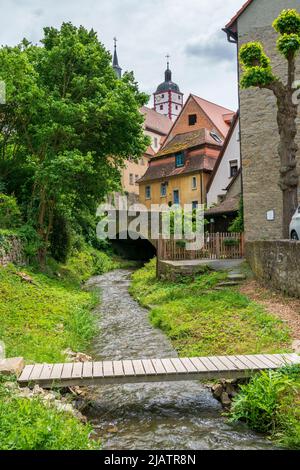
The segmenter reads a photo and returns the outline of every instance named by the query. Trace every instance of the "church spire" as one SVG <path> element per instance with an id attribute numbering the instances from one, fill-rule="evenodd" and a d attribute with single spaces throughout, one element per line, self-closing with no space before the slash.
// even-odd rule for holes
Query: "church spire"
<path id="1" fill-rule="evenodd" d="M 165 82 L 171 82 L 172 80 L 172 73 L 169 66 L 170 65 L 169 63 L 170 55 L 168 55 L 166 56 L 167 60 L 167 68 L 165 72 Z"/>
<path id="2" fill-rule="evenodd" d="M 122 69 L 119 65 L 118 61 L 117 48 L 117 39 L 115 36 L 114 41 L 114 47 L 113 64 L 113 68 L 115 72 L 117 77 L 120 78 L 121 78 L 122 74 Z"/>

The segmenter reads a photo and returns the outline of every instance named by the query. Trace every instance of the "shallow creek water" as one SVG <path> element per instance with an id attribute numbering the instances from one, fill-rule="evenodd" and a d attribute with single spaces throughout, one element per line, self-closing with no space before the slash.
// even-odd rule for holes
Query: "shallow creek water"
<path id="1" fill-rule="evenodd" d="M 206 387 L 199 382 L 192 382 L 116 385 L 93 388 L 91 405 L 87 415 L 102 441 L 104 450 L 127 450 L 136 449 L 159 450 L 236 449 L 271 449 L 271 445 L 265 438 L 249 431 L 244 424 L 229 425 L 221 414 L 222 408 Z M 148 319 L 149 312 L 143 308 L 130 296 L 128 289 L 130 282 L 131 270 L 117 270 L 101 276 L 94 277 L 88 282 L 88 286 L 101 288 L 102 303 L 96 311 L 100 328 L 100 335 L 95 339 L 91 353 L 95 360 L 144 359 L 153 358 L 176 357 L 176 353 L 167 337 L 159 330 L 152 327 Z"/>

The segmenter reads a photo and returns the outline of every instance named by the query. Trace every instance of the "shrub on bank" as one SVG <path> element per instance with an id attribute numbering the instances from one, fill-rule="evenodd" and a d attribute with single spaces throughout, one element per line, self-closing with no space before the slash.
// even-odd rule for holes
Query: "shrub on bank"
<path id="1" fill-rule="evenodd" d="M 235 398 L 233 402 L 230 414 L 230 420 L 234 422 L 240 420 L 245 421 L 251 429 L 260 432 L 269 433 L 277 442 L 285 447 L 292 449 L 300 449 L 300 366 L 291 366 L 278 371 L 266 371 L 254 376 L 248 384 L 241 387 L 241 391 Z"/>

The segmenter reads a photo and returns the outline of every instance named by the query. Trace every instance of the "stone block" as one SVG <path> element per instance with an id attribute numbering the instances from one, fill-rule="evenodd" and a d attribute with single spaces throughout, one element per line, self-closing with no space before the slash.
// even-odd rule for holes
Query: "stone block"
<path id="1" fill-rule="evenodd" d="M 19 376 L 21 373 L 25 365 L 24 359 L 19 357 L 17 358 L 11 358 L 0 360 L 0 375 L 14 375 Z"/>

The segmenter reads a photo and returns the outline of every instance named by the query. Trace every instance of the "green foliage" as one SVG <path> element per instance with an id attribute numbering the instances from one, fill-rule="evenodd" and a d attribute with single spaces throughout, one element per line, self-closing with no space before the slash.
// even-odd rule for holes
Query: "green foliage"
<path id="1" fill-rule="evenodd" d="M 277 41 L 277 47 L 280 53 L 285 56 L 286 59 L 289 59 L 289 57 L 293 56 L 299 51 L 300 47 L 300 35 L 292 34 L 283 34 L 285 35 L 279 37 Z"/>
<path id="2" fill-rule="evenodd" d="M 255 67 L 268 68 L 270 65 L 270 60 L 265 53 L 262 46 L 259 42 L 250 42 L 245 44 L 240 48 L 240 52 L 239 54 L 241 62 L 245 67 Z"/>
<path id="3" fill-rule="evenodd" d="M 23 356 L 27 361 L 42 362 L 61 362 L 65 359 L 62 351 L 69 347 L 74 350 L 84 350 L 88 345 L 96 330 L 93 315 L 90 311 L 96 302 L 96 297 L 91 293 L 81 291 L 77 285 L 69 281 L 70 277 L 64 280 L 62 275 L 57 279 L 26 269 L 27 273 L 33 278 L 33 284 L 24 282 L 17 274 L 17 270 L 11 265 L 6 268 L 0 267 L 0 339 L 5 342 L 8 356 L 12 357 Z"/>
<path id="4" fill-rule="evenodd" d="M 237 217 L 232 223 L 229 228 L 229 232 L 234 233 L 243 233 L 244 231 L 244 208 L 243 197 L 240 198 L 240 199 L 238 215 Z"/>
<path id="5" fill-rule="evenodd" d="M 194 280 L 183 280 L 178 283 L 156 280 L 155 259 L 140 270 L 134 273 L 130 291 L 142 305 L 151 308 L 150 317 L 152 323 L 166 333 L 181 356 L 204 356 L 209 355 L 265 353 L 282 352 L 286 351 L 289 338 L 288 332 L 284 324 L 279 320 L 266 312 L 263 307 L 251 301 L 245 296 L 233 289 L 213 290 L 216 285 L 227 277 L 227 273 L 219 272 L 210 272 L 208 268 L 204 269 L 202 274 L 196 276 Z"/>
<path id="6" fill-rule="evenodd" d="M 252 86 L 259 87 L 266 87 L 276 80 L 276 76 L 273 75 L 271 67 L 266 67 L 268 68 L 256 66 L 254 67 L 244 67 L 244 72 L 240 83 L 242 88 L 248 88 Z"/>
<path id="7" fill-rule="evenodd" d="M 300 15 L 296 9 L 284 9 L 273 23 L 273 27 L 276 31 L 282 35 L 287 34 L 293 34 L 300 35 Z"/>
<path id="8" fill-rule="evenodd" d="M 19 227 L 21 223 L 21 213 L 17 202 L 15 197 L 10 196 L 0 193 L 0 229 L 13 229 Z"/>
<path id="9" fill-rule="evenodd" d="M 1 106 L 0 158 L 0 171 L 4 185 L 21 200 L 24 218 L 38 233 L 44 244 L 39 250 L 42 259 L 52 240 L 50 236 L 53 228 L 53 220 L 57 212 L 67 220 L 75 230 L 83 223 L 83 232 L 87 233 L 86 221 L 92 224 L 95 232 L 95 215 L 97 206 L 108 193 L 120 187 L 120 171 L 129 155 L 138 158 L 146 149 L 148 141 L 144 135 L 142 127 L 144 118 L 138 110 L 147 100 L 147 96 L 139 91 L 132 74 L 126 74 L 118 80 L 111 66 L 111 56 L 104 48 L 93 30 L 89 31 L 82 27 L 77 28 L 70 23 L 63 23 L 60 29 L 45 28 L 41 46 L 35 46 L 26 41 L 15 47 L 1 47 L 0 52 L 0 79 L 6 82 L 7 99 L 6 104 Z M 63 253 L 54 251 L 54 256 L 61 258 Z"/>
<path id="10" fill-rule="evenodd" d="M 300 413 L 299 404 L 300 382 L 300 367 L 295 366 L 278 371 L 270 371 L 255 375 L 247 385 L 241 386 L 241 391 L 234 400 L 230 415 L 231 421 L 244 420 L 254 431 L 269 433 L 282 445 L 289 448 L 300 449 Z"/>
<path id="11" fill-rule="evenodd" d="M 91 426 L 80 423 L 77 418 L 66 412 L 58 411 L 52 404 L 48 405 L 43 403 L 37 398 L 32 399 L 22 398 L 12 393 L 10 388 L 6 388 L 7 382 L 0 381 L 0 450 L 93 450 L 100 449 L 100 442 L 89 438 L 92 431 Z"/>

